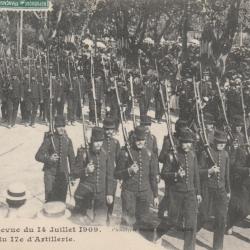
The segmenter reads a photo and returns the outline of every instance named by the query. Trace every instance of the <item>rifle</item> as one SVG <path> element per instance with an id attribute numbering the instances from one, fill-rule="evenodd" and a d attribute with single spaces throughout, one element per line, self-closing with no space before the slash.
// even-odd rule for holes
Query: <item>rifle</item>
<path id="1" fill-rule="evenodd" d="M 241 103 L 243 113 L 244 129 L 246 142 L 246 146 L 248 155 L 250 155 L 250 145 L 249 141 L 247 128 L 246 119 L 245 104 L 244 99 L 243 88 L 241 80 L 240 83 L 240 87 Z"/>
<path id="2" fill-rule="evenodd" d="M 222 107 L 222 108 L 224 119 L 226 123 L 226 130 L 232 141 L 235 141 L 235 139 L 231 131 L 231 128 L 228 121 L 225 108 L 225 104 L 223 99 L 222 94 L 220 87 L 219 81 L 218 80 L 218 76 L 216 79 L 216 84 L 218 91 Z"/>
<path id="3" fill-rule="evenodd" d="M 128 139 L 128 134 L 126 129 L 124 125 L 124 120 L 122 107 L 119 95 L 119 92 L 116 80 L 116 78 L 114 82 L 115 84 L 115 88 L 117 100 L 119 108 L 120 114 L 121 123 L 123 135 L 124 140 L 126 149 L 130 159 L 134 164 L 134 160 L 130 149 L 130 145 Z"/>
<path id="4" fill-rule="evenodd" d="M 169 140 L 170 144 L 170 151 L 172 152 L 173 158 L 177 166 L 178 170 L 183 170 L 183 169 L 179 161 L 177 154 L 177 150 L 173 139 L 172 132 L 172 128 L 170 116 L 170 107 L 168 91 L 167 88 L 166 83 L 165 81 L 166 94 L 167 108 L 166 106 L 163 93 L 162 86 L 162 85 L 159 80 L 159 73 L 157 63 L 155 59 L 155 66 L 157 73 L 157 77 L 159 86 L 159 90 L 162 103 L 164 111 L 165 119 L 166 117 L 166 122 L 168 133 Z"/>
<path id="5" fill-rule="evenodd" d="M 58 74 L 60 85 L 61 87 L 62 85 L 62 84 L 60 72 L 60 68 L 58 56 L 57 57 L 57 68 Z"/>
<path id="6" fill-rule="evenodd" d="M 4 60 L 6 68 L 7 79 L 9 84 L 9 87 L 11 87 L 11 81 L 8 69 L 9 66 L 8 65 L 6 56 L 4 51 L 3 50 Z"/>
<path id="7" fill-rule="evenodd" d="M 49 130 L 52 146 L 55 153 L 57 153 L 56 148 L 54 142 L 53 135 L 54 137 L 54 132 L 53 115 L 53 95 L 52 91 L 53 91 L 52 81 L 50 73 L 49 74 L 49 83 L 50 93 L 50 97 L 49 95 L 50 100 L 49 113 L 50 111 L 49 118 Z"/>
<path id="8" fill-rule="evenodd" d="M 210 147 L 207 136 L 205 124 L 204 119 L 203 109 L 201 105 L 201 100 L 200 89 L 198 85 L 195 80 L 195 77 L 193 77 L 193 81 L 195 98 L 196 112 L 197 116 L 197 120 L 199 128 L 199 134 L 201 139 L 204 146 L 205 151 L 212 165 L 214 165 L 216 164 L 211 153 Z"/>
<path id="9" fill-rule="evenodd" d="M 44 84 L 43 71 L 42 64 L 41 55 L 39 51 L 39 58 L 40 68 L 40 72 L 41 76 L 42 86 L 44 86 Z"/>
<path id="10" fill-rule="evenodd" d="M 31 92 L 31 70 L 30 57 L 29 60 L 29 75 L 28 88 L 28 92 Z"/>
<path id="11" fill-rule="evenodd" d="M 97 112 L 96 97 L 95 87 L 94 74 L 94 63 L 92 53 L 91 54 L 91 79 L 92 91 L 94 104 L 95 120 L 95 125 L 98 126 Z"/>
<path id="12" fill-rule="evenodd" d="M 74 90 L 73 89 L 72 81 L 71 76 L 70 64 L 69 57 L 68 58 L 68 62 L 67 60 L 68 64 L 67 62 L 68 70 L 68 71 L 70 86 L 70 91 Z"/>
<path id="13" fill-rule="evenodd" d="M 131 95 L 132 107 L 131 111 L 132 109 L 132 114 L 133 126 L 135 130 L 136 124 L 135 109 L 135 104 L 134 95 L 133 82 L 133 78 L 131 74 L 130 77 L 130 87 Z"/>

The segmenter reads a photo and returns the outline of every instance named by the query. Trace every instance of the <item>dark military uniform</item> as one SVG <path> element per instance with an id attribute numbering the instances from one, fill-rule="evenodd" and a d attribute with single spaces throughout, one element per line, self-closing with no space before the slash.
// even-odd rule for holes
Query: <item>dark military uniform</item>
<path id="1" fill-rule="evenodd" d="M 195 238 L 196 232 L 197 218 L 198 206 L 196 196 L 200 194 L 200 185 L 199 170 L 195 153 L 191 150 L 192 151 L 185 152 L 180 149 L 178 149 L 177 157 L 180 164 L 185 172 L 185 176 L 182 178 L 177 175 L 179 168 L 169 153 L 164 163 L 163 168 L 161 172 L 161 178 L 168 183 L 168 196 L 169 204 L 168 215 L 168 219 L 167 224 L 164 219 L 158 228 L 159 231 L 163 230 L 163 232 L 168 230 L 172 226 L 180 227 L 180 222 L 184 221 L 184 249 L 195 249 Z"/>
<path id="2" fill-rule="evenodd" d="M 64 86 L 63 83 L 60 78 L 56 77 L 55 79 L 52 79 L 53 93 L 53 115 L 63 115 L 64 110 L 65 98 Z"/>
<path id="3" fill-rule="evenodd" d="M 164 109 L 163 107 L 162 100 L 160 92 L 160 88 L 159 84 L 162 84 L 157 82 L 154 86 L 154 93 L 155 109 L 155 118 L 158 122 L 161 121 L 162 117 L 164 113 Z M 165 86 L 162 85 L 162 89 L 164 98 L 165 100 Z"/>
<path id="4" fill-rule="evenodd" d="M 242 147 L 239 147 L 230 153 L 230 174 L 231 186 L 232 192 L 228 210 L 228 218 L 227 229 L 231 229 L 230 228 L 246 218 L 250 212 L 250 174 L 249 157 L 246 152 Z"/>
<path id="5" fill-rule="evenodd" d="M 110 173 L 112 178 L 113 176 L 114 178 L 114 172 L 117 165 L 118 160 L 120 153 L 120 144 L 118 140 L 114 138 L 110 138 L 106 136 L 104 140 L 103 147 L 104 149 L 107 153 L 110 160 L 110 164 L 112 165 L 113 173 Z M 108 205 L 109 209 L 108 210 L 108 215 L 112 215 L 114 203 L 114 200 L 113 203 L 110 205 Z M 113 178 L 114 184 L 114 186 L 113 195 L 115 199 L 115 194 L 117 186 L 117 181 Z"/>
<path id="6" fill-rule="evenodd" d="M 217 250 L 223 248 L 224 233 L 225 229 L 227 216 L 228 202 L 227 194 L 231 192 L 230 188 L 229 171 L 229 158 L 228 154 L 225 150 L 219 151 L 212 147 L 211 149 L 212 156 L 217 165 L 220 168 L 220 172 L 209 177 L 208 170 L 211 166 L 209 165 L 209 161 L 205 153 L 202 155 L 201 160 L 200 172 L 202 184 L 202 194 L 203 200 L 200 211 L 198 223 L 198 229 L 200 229 L 210 216 L 215 216 L 215 224 L 213 244 L 213 249 Z"/>
<path id="7" fill-rule="evenodd" d="M 88 157 L 85 149 L 80 148 L 77 153 L 76 164 L 73 173 L 74 177 L 80 177 L 80 181 L 75 193 L 76 208 L 81 211 L 82 215 L 86 215 L 87 211 L 93 201 L 93 208 L 95 215 L 95 220 L 98 222 L 103 222 L 103 219 L 106 219 L 107 215 L 107 211 L 106 196 L 114 194 L 114 188 L 113 167 L 109 159 L 108 154 L 103 148 L 98 152 L 94 152 L 90 149 Z M 86 169 L 87 165 L 90 161 L 94 163 L 95 168 L 93 173 L 87 173 Z"/>
<path id="8" fill-rule="evenodd" d="M 48 134 L 45 135 L 44 140 L 37 153 L 36 154 L 35 159 L 40 162 L 44 163 L 43 171 L 44 171 L 45 194 L 45 198 L 46 202 L 53 201 L 59 201 L 66 202 L 67 189 L 68 185 L 69 170 L 73 169 L 75 161 L 75 157 L 72 142 L 70 138 L 66 135 L 60 135 L 56 133 L 53 136 L 54 146 L 55 144 L 55 150 L 59 157 L 59 159 L 57 162 L 51 161 L 50 156 L 55 153 L 52 144 L 51 136 Z"/>
<path id="9" fill-rule="evenodd" d="M 23 99 L 24 95 L 24 92 L 23 87 L 19 79 L 17 78 L 11 80 L 10 85 L 8 91 L 7 101 L 8 115 L 8 125 L 10 126 L 14 126 L 16 122 L 17 114 L 21 98 Z"/>
<path id="10" fill-rule="evenodd" d="M 27 121 L 25 122 L 30 122 L 30 125 L 34 125 L 37 113 L 38 107 L 40 100 L 43 100 L 43 94 L 42 87 L 35 78 L 33 75 L 30 80 L 30 86 L 28 78 L 27 81 L 25 84 L 25 91 L 24 89 L 25 100 L 26 104 L 25 104 L 27 112 Z"/>
<path id="11" fill-rule="evenodd" d="M 79 76 L 78 80 L 80 85 L 78 88 L 79 89 L 78 93 L 79 97 L 78 99 L 79 101 L 77 105 L 77 109 L 76 114 L 77 118 L 79 118 L 80 119 L 82 115 L 82 110 L 81 108 L 85 101 L 86 87 L 87 82 L 86 79 L 82 73 Z M 81 98 L 80 97 L 80 90 L 81 88 Z M 82 101 L 82 105 L 81 104 Z M 79 88 L 80 86 L 80 89 Z M 82 98 L 82 100 L 81 99 Z"/>
<path id="12" fill-rule="evenodd" d="M 119 159 L 118 164 L 115 170 L 115 177 L 118 179 L 123 180 L 122 187 L 121 197 L 122 201 L 122 223 L 130 225 L 130 226 L 134 224 L 134 215 L 136 220 L 136 226 L 142 229 L 148 224 L 149 208 L 151 197 L 152 191 L 154 197 L 158 197 L 157 174 L 157 162 L 154 156 L 147 148 L 137 149 L 135 145 L 132 145 L 131 151 L 134 161 L 139 165 L 139 171 L 135 174 L 130 175 L 128 168 L 132 165 L 128 155 L 125 149 L 122 150 Z"/>
<path id="13" fill-rule="evenodd" d="M 68 106 L 67 115 L 68 121 L 72 123 L 75 122 L 76 118 L 77 105 L 79 101 L 79 87 L 77 77 L 75 74 L 74 77 L 71 81 L 70 80 L 67 89 L 67 102 Z"/>
<path id="14" fill-rule="evenodd" d="M 148 79 L 145 79 L 141 84 L 141 86 L 139 100 L 140 117 L 146 116 L 148 112 L 150 105 L 151 100 L 153 95 L 153 89 L 151 84 L 149 80 L 148 82 Z"/>
<path id="15" fill-rule="evenodd" d="M 114 86 L 110 86 L 107 88 L 106 97 L 107 101 L 106 102 L 106 107 L 110 107 L 110 111 L 108 115 L 109 116 L 113 118 L 115 122 L 116 128 L 117 129 L 118 129 L 120 120 L 120 112 L 117 99 L 115 87 Z M 120 90 L 119 92 L 119 97 L 120 95 Z"/>

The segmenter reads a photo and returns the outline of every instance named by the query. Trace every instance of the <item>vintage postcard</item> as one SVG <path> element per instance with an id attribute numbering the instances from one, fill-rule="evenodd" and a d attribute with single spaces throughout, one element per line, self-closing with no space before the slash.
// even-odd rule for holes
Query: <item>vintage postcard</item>
<path id="1" fill-rule="evenodd" d="M 61 249 L 112 250 L 159 249 L 198 250 L 205 249 L 221 250 L 250 249 L 250 18 L 250 0 L 0 0 L 0 207 L 0 249 L 18 250 Z"/>

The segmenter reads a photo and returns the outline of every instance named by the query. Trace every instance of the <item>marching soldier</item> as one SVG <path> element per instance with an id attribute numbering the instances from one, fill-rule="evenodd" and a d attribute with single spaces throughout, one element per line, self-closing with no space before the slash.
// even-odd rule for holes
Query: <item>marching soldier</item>
<path id="1" fill-rule="evenodd" d="M 26 124 L 29 123 L 30 126 L 34 128 L 35 126 L 35 121 L 39 104 L 42 99 L 43 101 L 43 96 L 42 87 L 37 81 L 34 72 L 33 72 L 29 75 L 30 74 L 26 74 L 26 78 L 27 80 L 25 88 L 25 97 L 27 113 L 27 117 Z"/>
<path id="2" fill-rule="evenodd" d="M 143 117 L 147 115 L 150 105 L 152 97 L 153 90 L 152 87 L 150 80 L 148 76 L 145 76 L 143 81 L 141 82 L 141 86 L 139 99 L 140 117 Z"/>
<path id="3" fill-rule="evenodd" d="M 12 75 L 13 75 L 9 86 L 8 93 L 7 101 L 8 113 L 8 128 L 14 127 L 16 122 L 17 114 L 20 102 L 21 101 L 23 101 L 23 97 L 24 95 L 23 91 L 23 87 L 20 80 L 18 79 L 17 75 L 14 70 L 12 73 Z"/>
<path id="4" fill-rule="evenodd" d="M 81 72 L 80 70 L 78 79 L 79 83 L 79 87 L 81 88 L 82 98 L 83 106 L 85 101 L 86 87 L 87 81 L 85 77 L 84 78 L 84 74 L 82 70 Z M 76 115 L 79 120 L 83 114 L 82 113 L 81 104 L 80 95 L 80 91 L 78 91 L 79 99 L 79 103 L 78 101 Z"/>
<path id="5" fill-rule="evenodd" d="M 181 133 L 181 131 L 183 131 L 188 130 L 187 121 L 182 120 L 178 119 L 175 125 L 175 132 L 173 135 L 174 144 L 178 147 L 179 147 L 180 143 L 179 141 Z M 164 136 L 162 148 L 159 155 L 158 159 L 161 164 L 165 163 L 169 153 L 171 152 L 171 147 L 169 139 L 169 136 Z M 165 182 L 165 193 L 163 199 L 160 201 L 158 211 L 158 217 L 160 218 L 164 218 L 165 211 L 167 211 L 168 205 L 168 182 Z"/>
<path id="6" fill-rule="evenodd" d="M 213 250 L 219 250 L 223 249 L 224 234 L 226 223 L 228 206 L 228 202 L 230 198 L 231 192 L 229 174 L 229 157 L 227 152 L 225 148 L 227 141 L 227 134 L 222 131 L 216 131 L 214 135 L 214 142 L 211 151 L 215 163 L 214 167 L 209 165 L 209 160 L 204 152 L 202 156 L 200 166 L 200 173 L 202 184 L 202 191 L 203 201 L 201 204 L 200 211 L 198 219 L 198 230 L 203 226 L 210 216 L 215 216 L 215 222 L 213 242 Z"/>
<path id="7" fill-rule="evenodd" d="M 75 207 L 75 212 L 79 212 L 85 217 L 87 214 L 87 210 L 91 207 L 92 202 L 93 204 L 94 220 L 96 224 L 106 225 L 108 206 L 106 205 L 112 205 L 114 198 L 114 189 L 113 166 L 109 158 L 108 154 L 103 147 L 104 135 L 103 129 L 95 126 L 92 130 L 91 141 L 89 151 L 82 148 L 78 149 L 75 168 L 73 172 L 73 176 L 81 179 L 74 195 L 76 204 Z"/>
<path id="8" fill-rule="evenodd" d="M 244 143 L 244 136 L 242 132 L 242 129 L 244 125 L 244 123 L 242 115 L 234 115 L 232 121 L 232 132 L 234 139 L 238 144 L 240 146 L 242 146 Z"/>
<path id="9" fill-rule="evenodd" d="M 230 172 L 231 188 L 232 192 L 231 199 L 229 204 L 228 213 L 227 230 L 226 230 L 228 234 L 232 234 L 233 230 L 233 226 L 245 219 L 249 215 L 250 209 L 250 202 L 249 198 L 250 188 L 250 174 L 249 159 L 249 155 L 243 147 L 238 145 L 234 150 L 233 155 L 230 151 Z"/>
<path id="10" fill-rule="evenodd" d="M 67 110 L 68 118 L 68 125 L 75 125 L 76 115 L 77 107 L 78 101 L 79 103 L 78 97 L 79 93 L 78 95 L 79 90 L 77 76 L 77 72 L 73 71 L 72 72 L 72 79 L 69 78 L 69 85 L 67 89 L 67 96 L 68 112 Z M 69 77 L 71 77 L 70 75 Z"/>
<path id="11" fill-rule="evenodd" d="M 54 85 L 55 83 L 55 110 L 57 115 L 63 115 L 64 111 L 65 99 L 65 86 L 63 81 L 62 80 L 60 74 L 55 80 Z M 63 74 L 65 73 L 60 73 Z"/>
<path id="12" fill-rule="evenodd" d="M 140 230 L 148 229 L 150 226 L 147 221 L 148 219 L 150 202 L 152 192 L 154 199 L 154 206 L 158 208 L 158 204 L 157 167 L 157 162 L 153 154 L 145 146 L 146 134 L 145 127 L 139 126 L 135 128 L 134 136 L 135 134 L 134 140 L 131 144 L 131 153 L 133 158 L 132 162 L 125 147 L 121 152 L 117 166 L 115 170 L 115 177 L 118 179 L 123 181 L 122 186 L 121 198 L 122 200 L 122 224 L 130 226 Z"/>
<path id="13" fill-rule="evenodd" d="M 161 97 L 160 90 L 160 84 L 162 84 L 163 83 L 156 81 L 154 87 L 154 94 L 155 110 L 155 118 L 158 123 L 161 123 L 161 120 L 164 113 L 164 110 Z M 164 98 L 165 100 L 165 85 L 161 85 L 162 89 Z"/>
<path id="14" fill-rule="evenodd" d="M 165 233 L 172 227 L 180 228 L 180 223 L 183 222 L 184 228 L 184 250 L 195 250 L 195 242 L 197 222 L 198 202 L 201 202 L 199 169 L 198 167 L 196 155 L 193 150 L 192 143 L 194 142 L 193 135 L 188 131 L 182 131 L 180 134 L 180 146 L 178 147 L 176 156 L 178 163 L 172 153 L 170 153 L 165 160 L 161 173 L 161 178 L 167 182 L 168 184 L 169 207 L 167 220 L 163 219 L 157 228 L 157 233 L 158 237 L 162 236 Z"/>
<path id="15" fill-rule="evenodd" d="M 113 169 L 113 174 L 111 171 L 111 177 L 114 176 L 114 171 L 118 163 L 118 159 L 120 154 L 120 144 L 118 140 L 113 137 L 114 132 L 115 128 L 115 123 L 113 119 L 108 117 L 106 117 L 103 122 L 103 126 L 105 134 L 103 145 L 104 150 L 106 151 L 110 160 L 111 168 L 112 171 Z M 109 205 L 108 206 L 108 218 L 109 220 L 109 216 L 112 215 L 114 203 L 114 200 L 113 203 Z M 113 178 L 114 180 L 114 185 L 113 196 L 115 199 L 115 194 L 117 185 L 117 181 Z"/>
<path id="16" fill-rule="evenodd" d="M 106 108 L 108 109 L 107 116 L 109 116 L 113 118 L 115 122 L 115 129 L 118 130 L 120 119 L 120 113 L 118 104 L 117 100 L 115 87 L 114 83 L 115 79 L 116 78 L 112 77 L 110 78 L 110 82 L 107 88 L 106 95 Z M 120 95 L 120 90 L 119 93 Z M 119 89 L 119 86 L 118 87 Z"/>
<path id="17" fill-rule="evenodd" d="M 65 118 L 62 116 L 55 116 L 55 130 L 56 130 L 54 134 L 46 133 L 42 144 L 38 150 L 35 157 L 36 160 L 44 164 L 43 170 L 44 172 L 45 196 L 45 202 L 55 201 L 59 201 L 66 202 L 67 189 L 69 184 L 69 175 L 71 174 L 71 170 L 74 166 L 75 162 L 75 156 L 73 147 L 71 139 L 67 135 L 65 129 Z"/>
<path id="18" fill-rule="evenodd" d="M 146 136 L 145 145 L 155 156 L 158 160 L 158 151 L 157 140 L 155 136 L 151 133 L 151 126 L 152 122 L 151 121 L 151 117 L 147 116 L 142 116 L 141 118 L 140 125 L 145 127 L 146 131 Z"/>

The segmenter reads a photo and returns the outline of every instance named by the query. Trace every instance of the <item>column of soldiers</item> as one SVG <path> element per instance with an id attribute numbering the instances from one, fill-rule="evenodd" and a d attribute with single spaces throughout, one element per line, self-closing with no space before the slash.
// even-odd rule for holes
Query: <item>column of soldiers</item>
<path id="1" fill-rule="evenodd" d="M 89 106 L 89 121 L 95 124 L 95 111 L 100 122 L 102 118 L 103 104 L 105 104 L 106 112 L 112 113 L 116 122 L 116 129 L 118 129 L 119 123 L 119 114 L 116 102 L 114 86 L 115 79 L 118 85 L 124 112 L 125 119 L 131 119 L 132 106 L 131 93 L 131 85 L 133 89 L 133 104 L 138 102 L 140 113 L 140 117 L 146 116 L 152 107 L 153 100 L 155 104 L 155 121 L 160 123 L 163 115 L 163 108 L 160 101 L 156 73 L 153 69 L 140 75 L 137 70 L 127 69 L 121 71 L 116 64 L 110 69 L 108 75 L 103 74 L 102 65 L 98 62 L 100 55 L 95 56 L 93 64 L 96 66 L 93 73 L 90 78 L 90 58 L 84 59 L 85 66 L 81 64 L 82 62 L 79 58 L 71 56 L 63 57 L 55 55 L 51 55 L 48 61 L 46 53 L 39 53 L 36 57 L 33 55 L 22 59 L 5 58 L 1 62 L 0 68 L 1 74 L 1 82 L 0 89 L 2 124 L 6 124 L 7 128 L 13 128 L 18 120 L 19 107 L 20 107 L 21 121 L 24 125 L 34 127 L 37 122 L 48 124 L 50 112 L 49 109 L 50 97 L 50 81 L 52 81 L 52 86 L 53 118 L 57 114 L 67 114 L 67 125 L 74 125 L 81 117 L 81 108 L 79 97 L 79 83 L 84 97 L 83 102 Z M 102 62 L 107 66 L 110 62 L 107 60 Z M 93 92 L 93 85 L 95 89 Z"/>
<path id="2" fill-rule="evenodd" d="M 195 97 L 193 86 L 195 81 L 193 75 L 185 75 L 181 85 L 176 88 L 175 84 L 169 85 L 166 76 L 158 76 L 154 70 L 142 76 L 136 71 L 129 70 L 124 78 L 115 70 L 106 76 L 100 68 L 96 67 L 93 74 L 89 74 L 89 69 L 79 69 L 71 58 L 58 64 L 55 60 L 47 65 L 44 60 L 26 59 L 21 64 L 15 64 L 6 71 L 2 71 L 1 106 L 2 118 L 6 120 L 9 128 L 15 126 L 18 108 L 20 104 L 22 119 L 26 125 L 35 126 L 38 108 L 40 105 L 40 116 L 45 121 L 55 120 L 55 131 L 46 134 L 43 142 L 36 155 L 36 159 L 44 164 L 45 198 L 46 202 L 59 200 L 65 202 L 67 191 L 70 186 L 70 178 L 79 178 L 80 182 L 74 195 L 76 203 L 74 212 L 86 217 L 88 209 L 93 208 L 95 221 L 105 225 L 110 219 L 114 206 L 117 181 L 121 182 L 122 217 L 121 224 L 143 231 L 151 227 L 148 222 L 150 204 L 153 200 L 155 208 L 159 206 L 159 215 L 161 222 L 156 229 L 158 238 L 174 226 L 184 231 L 184 249 L 194 249 L 196 232 L 200 230 L 211 218 L 215 220 L 213 249 L 223 249 L 224 231 L 230 232 L 233 226 L 249 214 L 249 179 L 250 173 L 248 164 L 249 150 L 248 137 L 250 97 L 248 82 L 242 75 L 234 73 L 222 82 L 229 83 L 229 89 L 220 84 L 221 93 L 217 92 L 215 80 L 207 78 L 199 84 L 200 100 Z M 164 112 L 164 107 L 168 92 L 176 89 L 180 107 L 179 117 L 173 136 L 175 147 L 170 142 L 170 135 L 165 137 L 159 156 L 156 138 L 151 134 L 150 129 L 152 119 L 147 115 L 154 96 L 155 101 L 155 120 L 161 123 Z M 72 142 L 65 132 L 65 125 L 72 125 L 85 114 L 81 108 L 87 97 L 89 104 L 89 119 L 94 125 L 90 142 L 79 148 L 75 157 Z M 135 97 L 139 105 L 140 115 L 140 126 L 135 126 L 133 132 L 122 148 L 117 140 L 113 138 L 113 134 L 124 120 L 131 119 L 132 99 Z M 159 176 L 165 183 L 165 194 L 160 204 L 158 198 L 158 188 Z M 102 119 L 102 105 L 105 101 L 106 116 L 103 122 L 103 129 L 97 126 Z M 196 113 L 197 101 L 200 108 L 197 112 L 202 114 L 204 126 L 200 127 Z M 118 108 L 117 93 L 122 101 L 122 109 Z M 132 88 L 135 96 L 131 95 L 130 75 L 133 80 Z M 67 121 L 64 117 L 64 110 L 67 101 Z M 52 101 L 52 118 L 49 108 Z M 122 115 L 125 119 L 121 119 L 120 109 L 124 111 Z M 163 166 L 159 170 L 159 161 Z"/>

